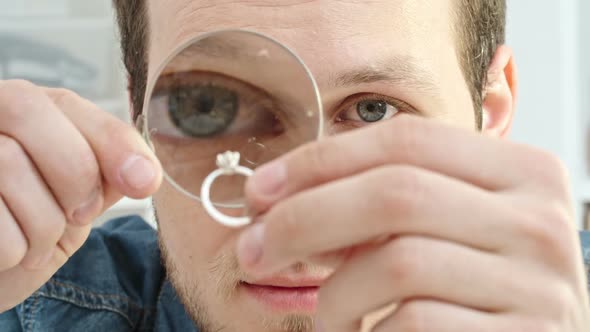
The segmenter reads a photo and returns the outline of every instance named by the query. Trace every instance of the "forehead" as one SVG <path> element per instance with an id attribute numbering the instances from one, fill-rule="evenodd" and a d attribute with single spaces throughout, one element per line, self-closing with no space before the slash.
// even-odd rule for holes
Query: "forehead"
<path id="1" fill-rule="evenodd" d="M 269 35 L 288 45 L 306 60 L 313 58 L 315 63 L 332 62 L 335 55 L 342 61 L 353 56 L 356 61 L 368 61 L 382 53 L 398 49 L 419 54 L 433 48 L 438 44 L 447 47 L 455 44 L 451 30 L 449 0 L 430 1 L 426 0 L 338 1 L 339 0 L 303 1 L 252 0 L 240 1 L 180 0 L 148 1 L 151 26 L 151 59 L 153 63 L 164 58 L 176 46 L 200 33 L 225 28 L 245 28 L 258 31 Z M 419 40 L 424 41 L 421 47 Z M 436 31 L 436 37 L 431 34 Z"/>
<path id="2" fill-rule="evenodd" d="M 456 53 L 456 40 L 453 32 L 452 9 L 453 0 L 358 0 L 323 0 L 315 1 L 287 0 L 281 1 L 269 0 L 226 1 L 208 0 L 162 0 L 149 2 L 150 29 L 149 70 L 150 77 L 174 49 L 188 40 L 203 33 L 220 29 L 241 28 L 257 31 L 275 38 L 295 51 L 308 66 L 321 86 L 340 73 L 361 65 L 369 67 L 392 56 L 412 58 L 423 72 L 430 72 L 431 80 L 445 89 L 445 83 L 456 81 L 462 89 L 443 92 L 461 100 L 469 98 Z"/>

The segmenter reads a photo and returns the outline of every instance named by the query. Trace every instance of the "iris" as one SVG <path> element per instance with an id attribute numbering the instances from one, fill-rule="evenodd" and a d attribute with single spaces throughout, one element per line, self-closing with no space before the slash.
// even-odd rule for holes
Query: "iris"
<path id="1" fill-rule="evenodd" d="M 357 112 L 359 116 L 363 121 L 370 122 L 376 122 L 382 120 L 385 116 L 387 112 L 387 103 L 384 101 L 368 100 L 366 101 L 362 101 L 357 104 Z"/>
<path id="2" fill-rule="evenodd" d="M 217 135 L 227 130 L 236 118 L 239 108 L 239 98 L 237 93 L 226 88 L 210 85 L 203 86 L 181 87 L 173 89 L 169 92 L 168 105 L 169 114 L 173 124 L 185 134 L 193 137 L 204 138 Z"/>

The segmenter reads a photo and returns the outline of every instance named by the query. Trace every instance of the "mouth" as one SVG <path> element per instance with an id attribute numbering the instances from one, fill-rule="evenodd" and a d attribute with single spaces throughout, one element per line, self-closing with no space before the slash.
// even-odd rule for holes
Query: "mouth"
<path id="1" fill-rule="evenodd" d="M 313 314 L 317 309 L 319 289 L 324 280 L 317 278 L 295 279 L 283 278 L 275 278 L 273 279 L 261 280 L 253 282 L 248 282 L 244 281 L 240 282 L 240 288 L 249 296 L 269 309 L 276 312 L 287 312 L 291 313 L 295 312 Z"/>

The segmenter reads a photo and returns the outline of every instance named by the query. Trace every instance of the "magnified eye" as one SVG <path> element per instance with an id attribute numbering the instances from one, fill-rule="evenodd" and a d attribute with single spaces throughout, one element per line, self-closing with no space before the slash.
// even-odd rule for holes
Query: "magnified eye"
<path id="1" fill-rule="evenodd" d="M 289 111 L 280 106 L 272 96 L 250 84 L 220 74 L 199 72 L 181 72 L 161 77 L 159 83 L 150 101 L 149 125 L 151 133 L 163 138 L 191 140 L 214 139 L 218 142 L 222 139 L 248 139 L 252 137 L 260 138 L 278 135 L 285 131 L 285 124 L 289 124 Z"/>
<path id="2" fill-rule="evenodd" d="M 190 136 L 199 138 L 212 136 L 224 132 L 234 121 L 237 115 L 239 108 L 239 98 L 237 93 L 226 88 L 209 85 L 205 86 L 175 88 L 169 92 L 168 101 L 168 105 L 169 115 L 174 125 L 185 134 Z"/>

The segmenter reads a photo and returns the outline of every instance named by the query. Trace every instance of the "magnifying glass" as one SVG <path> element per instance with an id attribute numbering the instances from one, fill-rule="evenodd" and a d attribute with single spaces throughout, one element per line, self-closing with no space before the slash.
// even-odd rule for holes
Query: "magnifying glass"
<path id="1" fill-rule="evenodd" d="M 315 140 L 322 135 L 323 117 L 319 93 L 316 82 L 303 62 L 290 50 L 275 40 L 259 33 L 241 30 L 225 30 L 206 34 L 189 41 L 173 52 L 148 85 L 143 111 L 139 119 L 142 132 L 163 166 L 165 179 L 176 189 L 196 201 L 201 202 L 212 218 L 227 226 L 236 227 L 247 225 L 250 221 L 244 199 L 244 184 L 255 168 L 307 142 Z"/>

